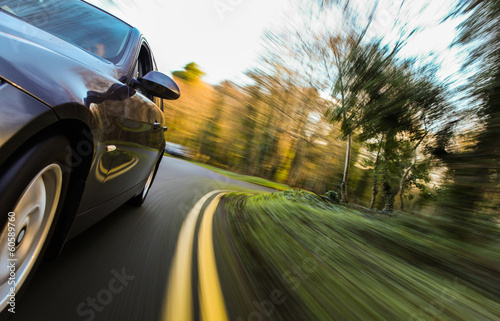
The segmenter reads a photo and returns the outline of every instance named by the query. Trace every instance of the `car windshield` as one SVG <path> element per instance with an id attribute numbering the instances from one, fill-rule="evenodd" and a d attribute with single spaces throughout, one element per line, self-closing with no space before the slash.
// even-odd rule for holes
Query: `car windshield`
<path id="1" fill-rule="evenodd" d="M 128 25 L 120 20 L 82 1 L 74 0 L 0 0 L 0 8 L 37 27 L 81 48 L 89 51 L 112 62 L 117 62 L 121 56 L 132 28 Z"/>

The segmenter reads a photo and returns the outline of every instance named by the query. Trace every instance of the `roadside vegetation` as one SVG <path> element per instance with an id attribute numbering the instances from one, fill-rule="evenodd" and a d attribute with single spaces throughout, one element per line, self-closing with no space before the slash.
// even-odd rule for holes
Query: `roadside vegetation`
<path id="1" fill-rule="evenodd" d="M 317 195 L 302 191 L 287 191 L 278 193 L 252 196 L 233 194 L 226 197 L 225 207 L 229 224 L 229 234 L 240 269 L 245 273 L 258 302 L 269 299 L 274 289 L 283 292 L 286 299 L 283 304 L 275 305 L 270 319 L 278 320 L 496 320 L 500 314 L 500 234 L 498 229 L 490 230 L 486 239 L 481 236 L 481 243 L 461 242 L 451 238 L 428 219 L 404 214 L 392 217 L 367 210 L 363 211 L 332 203 Z"/>

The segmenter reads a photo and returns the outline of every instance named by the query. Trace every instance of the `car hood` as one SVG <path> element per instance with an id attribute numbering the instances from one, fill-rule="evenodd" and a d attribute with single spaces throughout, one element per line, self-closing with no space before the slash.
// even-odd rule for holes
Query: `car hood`
<path id="1" fill-rule="evenodd" d="M 83 104 L 89 90 L 96 90 L 111 86 L 120 76 L 116 67 L 110 62 L 75 46 L 6 13 L 0 12 L 0 73 L 0 77 L 50 106 L 73 102 Z"/>

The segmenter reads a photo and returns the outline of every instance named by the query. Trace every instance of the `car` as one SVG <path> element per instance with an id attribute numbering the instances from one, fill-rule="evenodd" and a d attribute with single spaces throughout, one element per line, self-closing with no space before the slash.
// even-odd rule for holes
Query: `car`
<path id="1" fill-rule="evenodd" d="M 170 142 L 166 142 L 165 151 L 167 154 L 178 157 L 183 158 L 193 158 L 193 153 L 189 148 L 179 144 L 177 144 Z"/>
<path id="2" fill-rule="evenodd" d="M 110 14 L 86 2 L 77 0 L 0 0 L 0 214 L 2 218 L 2 229 L 0 239 L 0 312 L 12 308 L 15 294 L 25 291 L 26 286 L 41 258 L 53 258 L 59 254 L 65 242 L 83 231 L 128 201 L 136 206 L 143 203 L 153 182 L 165 148 L 164 132 L 163 99 L 177 99 L 180 95 L 179 87 L 170 77 L 158 71 L 150 46 L 139 30 Z"/>

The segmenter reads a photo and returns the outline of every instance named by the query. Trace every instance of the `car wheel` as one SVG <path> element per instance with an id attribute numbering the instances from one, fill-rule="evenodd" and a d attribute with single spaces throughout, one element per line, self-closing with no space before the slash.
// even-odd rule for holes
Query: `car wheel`
<path id="1" fill-rule="evenodd" d="M 144 202 L 148 194 L 155 177 L 158 168 L 159 162 L 157 162 L 151 171 L 147 179 L 144 187 L 140 194 L 137 195 L 130 199 L 129 203 L 135 206 L 141 206 Z"/>
<path id="2" fill-rule="evenodd" d="M 69 157 L 68 141 L 63 136 L 55 136 L 46 139 L 25 150 L 11 161 L 0 171 L 0 214 L 3 221 L 0 238 L 0 312 L 12 306 L 10 302 L 16 300 L 19 293 L 24 291 L 27 283 L 41 260 L 54 229 L 55 223 L 62 205 L 62 199 L 67 191 L 70 173 L 66 169 L 65 163 Z"/>

